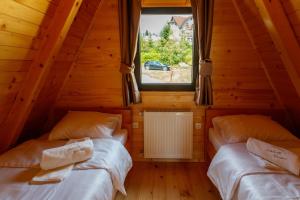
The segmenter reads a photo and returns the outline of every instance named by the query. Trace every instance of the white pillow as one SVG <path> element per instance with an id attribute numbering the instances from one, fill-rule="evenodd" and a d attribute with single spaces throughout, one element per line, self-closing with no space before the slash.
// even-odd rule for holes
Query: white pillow
<path id="1" fill-rule="evenodd" d="M 60 121 L 57 124 L 52 130 L 49 135 L 49 140 L 72 139 L 77 139 L 86 137 L 95 138 L 111 137 L 112 134 L 115 130 L 120 128 L 122 123 L 122 116 L 119 114 L 110 114 L 97 112 L 75 111 L 69 111 L 67 115 Z"/>
<path id="2" fill-rule="evenodd" d="M 293 140 L 298 139 L 293 135 L 286 129 L 276 122 L 271 120 L 270 117 L 261 115 L 230 115 L 226 116 L 219 116 L 212 119 L 213 126 L 221 133 L 221 135 L 227 143 L 231 143 L 246 142 L 248 138 L 252 137 L 255 138 L 266 141 L 271 140 Z"/>

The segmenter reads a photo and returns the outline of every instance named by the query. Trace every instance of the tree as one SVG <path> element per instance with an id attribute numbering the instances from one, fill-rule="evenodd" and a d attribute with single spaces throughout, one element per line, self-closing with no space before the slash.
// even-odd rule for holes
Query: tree
<path id="1" fill-rule="evenodd" d="M 150 36 L 151 34 L 147 29 L 145 32 L 145 36 Z"/>
<path id="2" fill-rule="evenodd" d="M 169 65 L 172 67 L 177 65 L 181 62 L 188 63 L 186 64 L 192 65 L 192 55 L 193 49 L 192 42 L 191 44 L 183 34 L 180 41 L 173 41 L 170 37 L 172 34 L 172 30 L 170 24 L 167 23 L 162 29 L 160 33 L 160 41 L 154 40 L 151 36 L 152 34 L 148 31 L 145 32 L 144 37 L 140 37 L 141 43 L 141 63 L 145 63 L 147 61 L 152 61 L 156 60 Z"/>
<path id="3" fill-rule="evenodd" d="M 169 41 L 170 36 L 172 33 L 171 27 L 169 23 L 167 23 L 163 28 L 160 33 L 161 40 L 162 39 L 166 40 L 164 41 Z"/>

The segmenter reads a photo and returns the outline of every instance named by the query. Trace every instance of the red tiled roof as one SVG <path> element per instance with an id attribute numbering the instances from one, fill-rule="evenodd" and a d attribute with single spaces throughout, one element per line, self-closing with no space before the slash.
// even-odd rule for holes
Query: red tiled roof
<path id="1" fill-rule="evenodd" d="M 171 20 L 172 21 L 174 21 L 177 25 L 178 26 L 182 26 L 186 21 L 187 20 L 192 17 L 190 16 L 186 17 L 178 16 L 173 16 Z"/>

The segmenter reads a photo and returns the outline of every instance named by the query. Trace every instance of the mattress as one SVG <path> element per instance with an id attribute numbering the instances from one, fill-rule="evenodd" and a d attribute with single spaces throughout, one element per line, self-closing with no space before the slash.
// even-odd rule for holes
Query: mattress
<path id="1" fill-rule="evenodd" d="M 222 137 L 218 131 L 217 131 L 213 128 L 209 128 L 209 131 L 208 136 L 209 140 L 214 147 L 216 151 L 217 150 L 223 145 L 227 143 L 225 141 Z"/>

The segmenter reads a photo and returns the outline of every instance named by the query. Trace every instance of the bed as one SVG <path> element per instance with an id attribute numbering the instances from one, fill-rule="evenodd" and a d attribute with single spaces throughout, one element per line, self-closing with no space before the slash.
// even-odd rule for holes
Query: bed
<path id="1" fill-rule="evenodd" d="M 217 116 L 231 115 L 242 114 L 259 114 L 263 115 L 270 116 L 273 120 L 278 122 L 287 128 L 290 128 L 291 126 L 286 115 L 285 111 L 280 109 L 253 109 L 231 108 L 233 109 L 225 108 L 210 108 L 205 110 L 205 130 L 204 132 L 205 148 L 204 148 L 206 160 L 208 160 L 212 159 L 215 154 L 217 150 L 221 145 L 225 144 L 225 141 L 218 134 L 217 135 L 213 129 L 212 119 Z"/>
<path id="2" fill-rule="evenodd" d="M 247 150 L 245 143 L 240 143 L 228 144 L 221 134 L 212 126 L 212 118 L 218 116 L 242 114 L 258 114 L 270 116 L 274 120 L 287 127 L 289 122 L 286 119 L 284 111 L 280 110 L 234 109 L 208 109 L 206 112 L 205 135 L 206 143 L 206 151 L 207 159 L 212 160 L 208 173 L 209 177 L 218 190 L 223 199 L 240 199 L 244 200 L 251 199 L 300 199 L 300 178 L 284 170 L 273 171 L 269 171 L 262 169 L 254 169 L 257 171 L 251 171 L 252 165 L 256 167 L 256 160 Z M 287 148 L 300 149 L 300 144 L 299 140 L 289 141 L 272 141 L 272 144 Z M 234 176 L 244 171 L 246 175 Z M 217 162 L 219 166 L 216 165 Z"/>
<path id="3" fill-rule="evenodd" d="M 28 183 L 35 174 L 41 169 L 34 167 L 0 167 L 0 199 L 11 200 L 26 200 L 33 199 L 37 200 L 42 199 L 65 199 L 80 200 L 84 199 L 113 200 L 117 192 L 116 188 L 114 187 L 113 180 L 110 173 L 105 169 L 72 170 L 70 176 L 66 179 L 59 183 L 51 184 L 45 184 L 33 185 Z M 127 129 L 119 132 L 113 135 L 112 140 L 117 141 L 128 149 L 130 148 L 130 138 L 132 118 L 131 111 L 127 109 L 103 108 L 59 108 L 54 111 L 48 124 L 49 129 L 63 117 L 68 110 L 93 111 L 97 111 L 116 114 L 122 114 L 122 129 Z M 39 144 L 44 142 L 48 144 L 47 135 L 45 135 L 35 140 Z"/>

